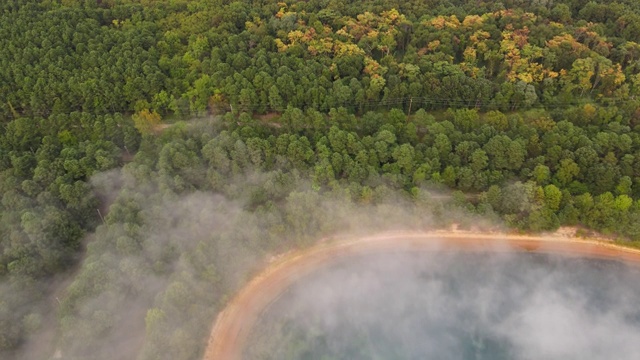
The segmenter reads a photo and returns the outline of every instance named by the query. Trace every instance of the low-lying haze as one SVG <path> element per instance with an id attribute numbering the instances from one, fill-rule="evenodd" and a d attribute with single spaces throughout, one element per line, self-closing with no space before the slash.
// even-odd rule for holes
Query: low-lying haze
<path id="1" fill-rule="evenodd" d="M 398 252 L 389 254 L 361 255 L 343 260 L 303 279 L 293 286 L 268 309 L 254 330 L 245 353 L 247 359 L 567 359 L 640 359 L 640 311 L 636 305 L 640 295 L 640 286 L 637 282 L 638 271 L 614 262 L 528 254 L 480 254 L 430 253 L 410 254 Z"/>

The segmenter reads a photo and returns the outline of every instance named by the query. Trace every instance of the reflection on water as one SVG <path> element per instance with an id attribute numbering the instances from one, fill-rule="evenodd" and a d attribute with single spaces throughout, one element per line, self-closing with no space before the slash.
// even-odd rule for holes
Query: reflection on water
<path id="1" fill-rule="evenodd" d="M 352 257 L 333 264 L 327 268 L 303 279 L 286 291 L 263 315 L 250 336 L 244 359 L 485 359 L 640 359 L 640 279 L 638 270 L 613 262 L 527 254 L 494 255 L 484 254 L 424 253 L 418 254 L 395 253 Z"/>

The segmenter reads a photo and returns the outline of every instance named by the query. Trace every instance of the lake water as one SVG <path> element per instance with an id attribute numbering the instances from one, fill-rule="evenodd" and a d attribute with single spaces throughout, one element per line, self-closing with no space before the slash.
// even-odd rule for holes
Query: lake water
<path id="1" fill-rule="evenodd" d="M 638 270 L 613 261 L 591 260 L 522 253 L 495 255 L 495 254 L 446 253 L 398 253 L 354 256 L 334 263 L 302 279 L 292 286 L 267 309 L 253 331 L 244 354 L 245 359 L 386 359 L 564 359 L 640 359 L 640 274 Z"/>

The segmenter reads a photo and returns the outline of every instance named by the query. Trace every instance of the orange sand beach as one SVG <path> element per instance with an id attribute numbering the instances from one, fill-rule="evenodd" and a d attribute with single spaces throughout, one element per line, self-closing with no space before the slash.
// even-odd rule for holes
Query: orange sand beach
<path id="1" fill-rule="evenodd" d="M 299 251 L 289 253 L 272 262 L 267 268 L 254 278 L 232 299 L 218 316 L 212 330 L 203 360 L 232 360 L 241 359 L 245 342 L 253 326 L 266 308 L 297 280 L 335 260 L 359 254 L 393 252 L 442 251 L 486 252 L 508 253 L 513 252 L 527 252 L 599 259 L 616 260 L 635 265 L 640 267 L 640 250 L 615 245 L 611 243 L 593 239 L 583 239 L 557 235 L 539 236 L 464 232 L 455 230 L 449 231 L 438 231 L 421 233 L 407 232 L 388 233 L 372 236 L 345 238 L 340 240 L 324 241 L 313 247 Z"/>

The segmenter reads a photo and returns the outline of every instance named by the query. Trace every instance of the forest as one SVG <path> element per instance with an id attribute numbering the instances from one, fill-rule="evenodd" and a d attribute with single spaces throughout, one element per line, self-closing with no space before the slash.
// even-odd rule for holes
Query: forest
<path id="1" fill-rule="evenodd" d="M 147 0 L 7 0 L 0 3 L 0 317 L 0 358 L 12 359 L 48 358 L 57 351 L 66 359 L 199 359 L 215 313 L 268 255 L 311 244 L 316 239 L 367 225 L 383 229 L 393 221 L 408 226 L 445 225 L 455 214 L 529 232 L 551 231 L 566 225 L 610 235 L 631 246 L 640 246 L 640 5 L 637 1 L 535 0 L 474 1 L 464 0 L 307 1 Z M 383 224 L 355 215 L 358 211 L 388 219 Z"/>

